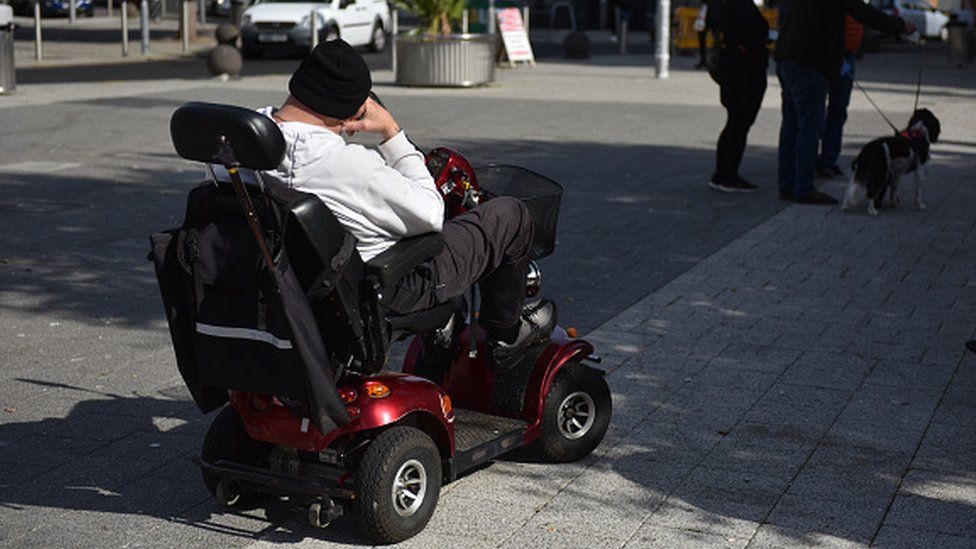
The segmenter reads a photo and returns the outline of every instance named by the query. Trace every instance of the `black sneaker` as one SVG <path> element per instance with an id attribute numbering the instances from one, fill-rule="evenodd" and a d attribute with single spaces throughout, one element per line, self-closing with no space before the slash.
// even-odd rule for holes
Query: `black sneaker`
<path id="1" fill-rule="evenodd" d="M 818 190 L 815 189 L 806 195 L 795 197 L 794 201 L 799 204 L 826 205 L 833 205 L 838 203 L 837 199 L 829 195 Z"/>
<path id="2" fill-rule="evenodd" d="M 757 191 L 758 187 L 740 178 L 733 180 L 720 180 L 714 177 L 707 183 L 710 188 L 723 192 L 730 193 L 751 193 Z"/>
<path id="3" fill-rule="evenodd" d="M 549 300 L 542 300 L 538 302 L 526 305 L 521 313 L 519 333 L 514 343 L 488 339 L 487 346 L 489 365 L 499 372 L 507 371 L 517 364 L 522 357 L 526 349 L 547 339 L 552 332 L 557 322 L 556 308 L 555 303 Z"/>

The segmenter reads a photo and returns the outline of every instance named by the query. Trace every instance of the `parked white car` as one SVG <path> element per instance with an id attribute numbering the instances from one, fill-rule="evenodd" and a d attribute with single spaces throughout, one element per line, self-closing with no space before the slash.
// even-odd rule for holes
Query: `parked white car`
<path id="1" fill-rule="evenodd" d="M 318 19 L 319 42 L 341 38 L 353 46 L 365 46 L 372 51 L 381 51 L 385 46 L 390 20 L 390 10 L 385 0 L 332 0 L 324 2 L 305 2 L 282 0 L 259 0 L 244 12 L 241 30 L 242 47 L 245 57 L 256 57 L 271 49 L 286 49 L 307 52 L 311 46 L 312 20 L 313 12 Z"/>
<path id="2" fill-rule="evenodd" d="M 878 8 L 887 13 L 900 17 L 916 26 L 923 38 L 938 38 L 946 41 L 948 35 L 947 25 L 950 19 L 948 14 L 935 8 L 926 0 L 874 0 L 873 4 Z"/>

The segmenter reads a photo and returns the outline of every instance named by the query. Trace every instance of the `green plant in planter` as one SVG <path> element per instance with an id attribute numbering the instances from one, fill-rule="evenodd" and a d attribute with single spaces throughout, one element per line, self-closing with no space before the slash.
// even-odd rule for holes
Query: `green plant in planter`
<path id="1" fill-rule="evenodd" d="M 452 34 L 453 24 L 459 22 L 466 7 L 467 0 L 397 0 L 395 4 L 409 13 L 418 17 L 421 21 L 420 33 L 431 36 Z"/>

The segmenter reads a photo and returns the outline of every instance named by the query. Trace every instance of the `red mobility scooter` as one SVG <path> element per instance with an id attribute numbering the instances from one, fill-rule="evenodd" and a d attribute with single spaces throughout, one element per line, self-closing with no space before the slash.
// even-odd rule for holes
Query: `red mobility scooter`
<path id="1" fill-rule="evenodd" d="M 518 364 L 505 371 L 493 371 L 486 361 L 485 332 L 477 324 L 477 292 L 414 314 L 395 316 L 382 307 L 382 291 L 444 247 L 439 233 L 405 239 L 367 263 L 361 262 L 352 239 L 318 197 L 262 184 L 259 171 L 276 168 L 285 153 L 284 139 L 273 121 L 253 111 L 226 105 L 187 103 L 173 114 L 170 133 L 180 156 L 207 164 L 211 178 L 190 191 L 184 225 L 153 236 L 150 257 L 154 261 L 179 368 L 196 402 L 203 412 L 220 409 L 206 436 L 198 463 L 208 489 L 222 505 L 235 505 L 262 493 L 278 494 L 307 507 L 310 523 L 321 528 L 343 513 L 355 513 L 366 538 L 381 543 L 401 541 L 423 530 L 434 511 L 442 484 L 519 447 L 531 445 L 546 459 L 571 462 L 587 455 L 601 442 L 611 419 L 611 397 L 592 345 L 558 326 L 547 340 L 530 349 Z M 552 253 L 561 188 L 551 180 L 522 168 L 498 165 L 475 170 L 456 152 L 437 148 L 428 155 L 428 164 L 452 216 L 500 194 L 516 196 L 526 201 L 535 223 L 534 257 Z M 384 370 L 391 341 L 412 337 L 401 372 Z M 527 284 L 527 295 L 536 295 L 542 275 L 534 265 Z"/>

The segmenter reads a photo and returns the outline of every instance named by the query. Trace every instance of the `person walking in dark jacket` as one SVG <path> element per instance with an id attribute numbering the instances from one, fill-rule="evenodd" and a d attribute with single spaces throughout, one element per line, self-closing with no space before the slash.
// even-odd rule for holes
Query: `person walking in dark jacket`
<path id="1" fill-rule="evenodd" d="M 859 0 L 791 0 L 783 18 L 776 46 L 777 75 L 782 89 L 782 120 L 779 139 L 778 162 L 779 199 L 808 204 L 836 204 L 836 199 L 816 189 L 813 183 L 819 142 L 824 123 L 825 102 L 830 82 L 839 76 L 844 55 L 845 14 L 849 14 L 864 25 L 886 33 L 911 34 L 915 29 L 913 25 L 899 18 L 888 15 Z"/>
<path id="2" fill-rule="evenodd" d="M 767 85 L 767 74 L 768 56 L 766 46 L 768 39 L 768 23 L 752 0 L 725 0 L 721 2 L 713 2 L 710 8 L 718 11 L 715 20 L 716 28 L 721 45 L 718 73 L 721 103 L 727 112 L 726 124 L 718 139 L 715 170 L 709 182 L 711 188 L 725 192 L 755 192 L 757 187 L 742 178 L 738 172 L 746 145 L 748 133 L 758 114 Z"/>

